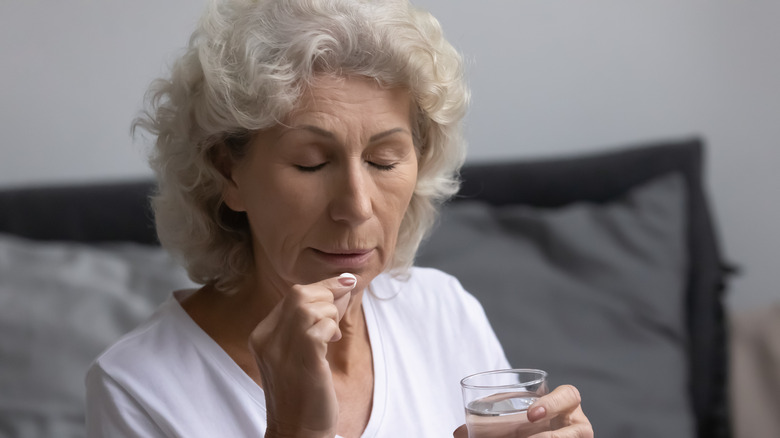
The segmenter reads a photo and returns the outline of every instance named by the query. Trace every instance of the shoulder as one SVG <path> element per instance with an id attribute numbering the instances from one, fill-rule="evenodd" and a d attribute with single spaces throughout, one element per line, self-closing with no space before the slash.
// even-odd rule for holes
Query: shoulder
<path id="1" fill-rule="evenodd" d="M 380 306 L 393 306 L 408 314 L 423 314 L 427 320 L 438 319 L 454 319 L 463 321 L 476 319 L 481 320 L 485 318 L 483 309 L 475 297 L 465 290 L 456 277 L 434 268 L 412 267 L 404 275 L 395 275 L 387 273 L 380 275 L 372 284 L 372 294 Z"/>
<path id="2" fill-rule="evenodd" d="M 159 414 L 159 406 L 176 406 L 168 397 L 171 392 L 164 389 L 177 385 L 177 373 L 181 373 L 181 367 L 177 370 L 175 358 L 177 345 L 185 344 L 177 333 L 173 298 L 169 298 L 146 322 L 122 337 L 97 357 L 87 372 L 85 380 L 86 393 L 87 426 L 90 436 L 168 436 L 159 428 L 168 423 Z"/>
<path id="3" fill-rule="evenodd" d="M 437 287 L 448 286 L 453 289 L 463 289 L 456 277 L 450 274 L 435 268 L 414 266 L 409 269 L 408 274 L 408 278 L 413 284 L 437 286 Z"/>
<path id="4" fill-rule="evenodd" d="M 485 313 L 479 301 L 463 288 L 461 284 L 454 276 L 432 268 L 411 268 L 406 276 L 381 275 L 373 282 L 370 297 L 370 307 L 379 325 L 392 334 L 385 341 L 393 345 L 399 356 L 403 353 L 410 353 L 405 356 L 417 356 L 424 361 L 435 357 L 450 363 L 447 368 L 453 376 L 463 376 L 487 369 L 507 368 L 505 356 Z M 414 361 L 414 357 L 406 357 L 406 361 Z"/>
<path id="5" fill-rule="evenodd" d="M 189 347 L 186 341 L 186 327 L 182 327 L 182 322 L 176 313 L 177 304 L 172 296 L 144 323 L 122 337 L 97 357 L 88 375 L 108 377 L 122 386 L 132 386 L 141 382 L 146 386 L 149 380 L 164 379 L 186 355 L 186 351 Z"/>
<path id="6" fill-rule="evenodd" d="M 474 299 L 470 294 L 466 292 L 456 277 L 434 268 L 420 267 L 413 267 L 403 273 L 383 273 L 372 282 L 373 292 L 381 298 L 401 297 L 434 300 L 438 301 L 456 299 Z"/>
<path id="7" fill-rule="evenodd" d="M 97 358 L 87 374 L 86 381 L 88 410 L 92 413 L 93 423 L 124 428 L 135 427 L 140 418 L 146 423 L 166 432 L 163 436 L 263 436 L 266 416 L 244 415 L 253 412 L 263 412 L 265 408 L 262 392 L 206 333 L 202 331 L 179 304 L 175 297 L 170 297 L 147 322 L 123 337 Z M 162 436 L 158 434 L 134 433 L 130 436 Z M 102 433 L 95 436 L 129 436 Z M 235 409 L 226 411 L 226 403 Z"/>

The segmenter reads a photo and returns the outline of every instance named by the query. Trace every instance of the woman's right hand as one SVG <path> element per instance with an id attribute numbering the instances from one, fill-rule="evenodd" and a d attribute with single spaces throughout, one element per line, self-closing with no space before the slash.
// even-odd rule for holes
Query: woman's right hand
<path id="1" fill-rule="evenodd" d="M 354 277 L 343 275 L 307 285 L 294 285 L 264 320 L 260 322 L 250 335 L 249 346 L 254 355 L 260 371 L 263 388 L 266 396 L 267 426 L 266 437 L 335 437 L 338 420 L 338 406 L 331 372 L 326 356 L 328 344 L 341 338 L 339 323 L 347 308 L 351 291 L 356 284 Z"/>

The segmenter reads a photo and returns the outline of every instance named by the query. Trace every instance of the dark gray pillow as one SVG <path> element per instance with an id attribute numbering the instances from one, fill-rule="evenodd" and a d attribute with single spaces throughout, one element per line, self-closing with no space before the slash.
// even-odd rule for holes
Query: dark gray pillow
<path id="1" fill-rule="evenodd" d="M 160 247 L 131 244 L 94 246 L 70 243 L 32 241 L 0 233 L 0 437 L 34 438 L 41 437 L 60 437 L 75 438 L 85 436 L 84 404 L 85 400 L 84 378 L 88 367 L 101 351 L 148 317 L 172 290 L 193 286 L 183 269 Z"/>
<path id="2" fill-rule="evenodd" d="M 440 223 L 420 250 L 417 265 L 436 267 L 454 275 L 481 301 L 513 367 L 546 369 L 554 385 L 573 383 L 582 393 L 584 410 L 591 420 L 597 436 L 606 438 L 657 437 L 694 437 L 694 423 L 690 406 L 684 320 L 684 291 L 686 275 L 685 189 L 682 177 L 676 173 L 663 176 L 637 187 L 622 197 L 606 204 L 578 203 L 555 209 L 541 209 L 524 206 L 493 207 L 483 203 L 462 201 L 444 206 Z"/>

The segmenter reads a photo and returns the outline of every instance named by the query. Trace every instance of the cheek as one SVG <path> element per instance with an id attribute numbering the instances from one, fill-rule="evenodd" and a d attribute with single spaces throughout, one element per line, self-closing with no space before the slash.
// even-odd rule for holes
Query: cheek
<path id="1" fill-rule="evenodd" d="M 274 240 L 291 238 L 295 234 L 299 234 L 304 231 L 313 216 L 311 213 L 320 197 L 312 187 L 303 188 L 292 179 L 286 178 L 269 178 L 247 194 L 244 202 L 248 205 L 247 213 L 252 230 L 257 239 L 269 244 Z"/>
<path id="2" fill-rule="evenodd" d="M 281 217 L 295 217 L 312 205 L 319 197 L 317 191 L 318 185 L 296 175 L 287 175 L 283 172 L 274 177 L 270 175 L 266 180 L 259 184 L 254 194 L 255 210 L 266 215 Z"/>
<path id="3" fill-rule="evenodd" d="M 416 179 L 411 176 L 406 176 L 405 178 L 395 180 L 380 189 L 391 195 L 386 196 L 385 203 L 388 222 L 392 222 L 392 231 L 396 235 L 402 221 L 405 216 L 413 195 L 416 183 Z"/>
<path id="4" fill-rule="evenodd" d="M 402 180 L 400 185 L 404 188 L 400 189 L 403 194 L 402 199 L 404 213 L 409 205 L 414 194 L 414 192 L 417 186 L 418 166 L 416 159 L 410 166 L 409 171 Z"/>

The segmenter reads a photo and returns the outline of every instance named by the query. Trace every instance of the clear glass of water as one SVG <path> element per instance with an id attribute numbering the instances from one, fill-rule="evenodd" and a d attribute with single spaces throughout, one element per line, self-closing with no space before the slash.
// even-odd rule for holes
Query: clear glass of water
<path id="1" fill-rule="evenodd" d="M 549 429 L 549 422 L 530 423 L 527 417 L 528 408 L 540 397 L 548 393 L 547 373 L 541 370 L 531 369 L 510 369 L 483 372 L 466 377 L 460 381 L 466 414 L 466 422 L 470 438 L 526 437 Z"/>

